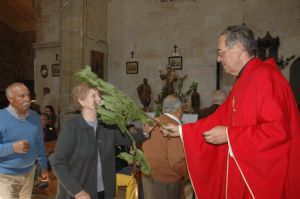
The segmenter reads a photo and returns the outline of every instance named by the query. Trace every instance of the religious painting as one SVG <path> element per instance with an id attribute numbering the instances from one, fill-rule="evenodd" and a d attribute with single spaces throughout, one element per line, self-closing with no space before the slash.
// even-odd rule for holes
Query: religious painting
<path id="1" fill-rule="evenodd" d="M 60 76 L 60 65 L 58 64 L 53 64 L 51 65 L 52 69 L 52 76 Z"/>
<path id="2" fill-rule="evenodd" d="M 104 54 L 100 52 L 96 51 L 91 51 L 91 68 L 92 72 L 94 72 L 99 77 L 103 79 L 104 75 L 104 63 L 103 65 L 104 61 L 103 60 Z"/>
<path id="3" fill-rule="evenodd" d="M 136 61 L 129 61 L 131 62 L 126 62 L 126 73 L 129 74 L 138 74 L 138 62 Z"/>
<path id="4" fill-rule="evenodd" d="M 173 57 L 169 57 L 169 66 L 175 70 L 182 70 L 182 56 L 171 56 Z"/>

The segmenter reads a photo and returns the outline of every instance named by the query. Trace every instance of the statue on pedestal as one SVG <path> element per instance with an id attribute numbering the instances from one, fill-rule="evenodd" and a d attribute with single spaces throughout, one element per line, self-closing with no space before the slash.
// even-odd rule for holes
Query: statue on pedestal
<path id="1" fill-rule="evenodd" d="M 159 70 L 161 80 L 165 80 L 164 93 L 163 98 L 169 95 L 174 94 L 175 94 L 174 83 L 175 85 L 175 83 L 178 79 L 177 75 L 175 73 L 174 69 L 170 67 L 167 67 L 167 73 L 164 74 L 162 70 Z"/>
<path id="2" fill-rule="evenodd" d="M 151 93 L 152 93 L 150 85 L 149 86 L 147 78 L 144 78 L 143 81 L 144 82 L 137 87 L 137 92 L 139 96 L 139 98 L 144 107 L 143 110 L 147 112 L 151 111 L 151 109 L 149 107 L 151 100 Z"/>
<path id="3" fill-rule="evenodd" d="M 156 106 L 156 115 L 158 116 L 157 112 L 158 113 L 161 113 L 161 109 L 162 105 L 161 104 L 163 99 L 167 96 L 173 94 L 179 96 L 183 104 L 184 110 L 184 112 L 190 112 L 191 108 L 191 103 L 190 97 L 194 88 L 196 93 L 195 93 L 193 98 L 196 105 L 194 106 L 197 107 L 197 105 L 199 110 L 200 102 L 200 96 L 198 92 L 197 94 L 197 87 L 198 83 L 194 82 L 192 84 L 188 90 L 189 91 L 183 92 L 182 93 L 183 84 L 186 79 L 187 79 L 187 75 L 181 76 L 175 74 L 175 70 L 171 67 L 167 67 L 167 72 L 165 73 L 164 74 L 162 70 L 159 70 L 159 72 L 161 80 L 164 80 L 165 84 L 162 89 L 161 94 L 160 93 L 155 101 Z"/>
<path id="4" fill-rule="evenodd" d="M 197 86 L 193 88 L 193 93 L 191 95 L 191 101 L 192 105 L 193 113 L 198 113 L 200 106 L 200 95 L 197 91 Z"/>

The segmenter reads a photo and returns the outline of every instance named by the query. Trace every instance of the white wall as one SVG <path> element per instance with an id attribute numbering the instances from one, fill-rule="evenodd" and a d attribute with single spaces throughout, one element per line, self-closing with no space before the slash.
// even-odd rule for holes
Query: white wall
<path id="1" fill-rule="evenodd" d="M 211 94 L 215 88 L 216 82 L 216 54 L 217 38 L 220 32 L 229 25 L 241 24 L 244 16 L 248 27 L 255 32 L 257 37 L 264 37 L 268 30 L 273 37 L 279 36 L 281 44 L 279 50 L 279 55 L 283 54 L 285 58 L 292 55 L 300 56 L 300 0 L 246 0 L 242 1 L 230 0 L 225 1 L 219 0 L 203 1 L 205 0 L 178 0 L 174 3 L 161 3 L 157 0 L 109 0 L 108 5 L 108 81 L 112 83 L 131 97 L 141 106 L 142 106 L 138 99 L 136 88 L 142 81 L 145 76 L 148 79 L 153 91 L 153 99 L 159 94 L 163 84 L 159 77 L 158 71 L 165 68 L 169 57 L 173 51 L 174 44 L 178 45 L 178 50 L 183 59 L 183 70 L 175 71 L 179 75 L 183 75 L 188 74 L 188 78 L 184 84 L 184 91 L 189 87 L 192 81 L 198 82 L 198 90 L 201 96 L 201 107 L 210 106 Z M 125 68 L 125 62 L 129 60 L 131 50 L 134 50 L 137 61 L 139 61 L 139 74 L 126 74 Z M 224 89 L 229 90 L 232 82 L 226 75 Z M 283 72 L 286 77 L 288 77 L 289 70 L 287 67 Z"/>

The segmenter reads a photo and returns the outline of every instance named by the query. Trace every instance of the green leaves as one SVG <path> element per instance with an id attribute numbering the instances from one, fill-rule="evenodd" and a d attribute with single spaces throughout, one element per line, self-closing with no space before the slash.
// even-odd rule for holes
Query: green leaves
<path id="1" fill-rule="evenodd" d="M 80 82 L 84 82 L 97 88 L 101 93 L 101 97 L 102 101 L 99 107 L 97 107 L 97 112 L 100 118 L 104 123 L 109 124 L 116 124 L 124 134 L 126 129 L 126 125 L 131 123 L 136 120 L 140 120 L 144 125 L 148 122 L 155 123 L 152 119 L 145 114 L 145 112 L 136 106 L 133 100 L 112 85 L 108 83 L 97 77 L 97 75 L 92 72 L 89 66 L 86 66 L 83 70 L 79 71 L 76 75 Z"/>
<path id="2" fill-rule="evenodd" d="M 139 149 L 137 149 L 136 154 L 136 161 L 137 165 L 141 167 L 142 172 L 146 175 L 150 175 L 151 171 L 151 168 L 149 164 L 145 159 L 143 155 L 143 152 Z"/>
<path id="3" fill-rule="evenodd" d="M 133 153 L 128 153 L 124 152 L 120 153 L 117 157 L 122 159 L 128 162 L 130 162 L 134 163 L 139 167 L 140 167 L 142 172 L 146 175 L 150 175 L 151 171 L 151 168 L 147 161 L 144 158 L 143 152 L 139 149 L 138 149 Z"/>
<path id="4" fill-rule="evenodd" d="M 126 160 L 132 159 L 141 169 L 145 174 L 150 173 L 150 167 L 144 158 L 143 152 L 136 148 L 135 141 L 129 134 L 126 128 L 127 125 L 132 123 L 137 120 L 140 120 L 144 125 L 148 123 L 153 126 L 155 125 L 156 121 L 148 116 L 145 112 L 135 105 L 134 101 L 126 95 L 121 91 L 116 88 L 112 85 L 106 82 L 100 78 L 92 72 L 90 67 L 86 65 L 86 67 L 77 73 L 75 75 L 81 83 L 86 83 L 96 88 L 100 91 L 101 95 L 101 102 L 97 109 L 97 113 L 100 120 L 109 125 L 117 125 L 122 133 L 127 133 L 133 142 L 134 153 L 130 154 L 126 154 L 122 153 L 121 157 Z"/>
<path id="5" fill-rule="evenodd" d="M 197 90 L 198 83 L 197 83 L 193 81 L 190 87 L 189 87 L 188 91 L 186 91 L 183 95 L 182 93 L 181 98 L 181 99 L 183 103 L 186 99 L 187 101 L 187 97 L 190 96 L 193 91 L 193 90 Z"/>

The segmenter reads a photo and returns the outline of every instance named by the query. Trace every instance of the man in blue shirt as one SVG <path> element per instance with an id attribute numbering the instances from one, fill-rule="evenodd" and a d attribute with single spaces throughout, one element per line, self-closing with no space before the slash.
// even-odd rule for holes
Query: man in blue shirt
<path id="1" fill-rule="evenodd" d="M 35 162 L 37 159 L 42 168 L 41 177 L 44 180 L 48 180 L 47 163 L 44 147 L 43 136 L 43 132 L 38 114 L 29 109 L 31 104 L 30 99 L 30 94 L 28 89 L 23 83 L 13 83 L 6 88 L 6 96 L 9 102 L 9 107 L 0 110 L 0 198 L 6 199 L 8 198 L 19 199 L 31 199 L 35 169 Z"/>

